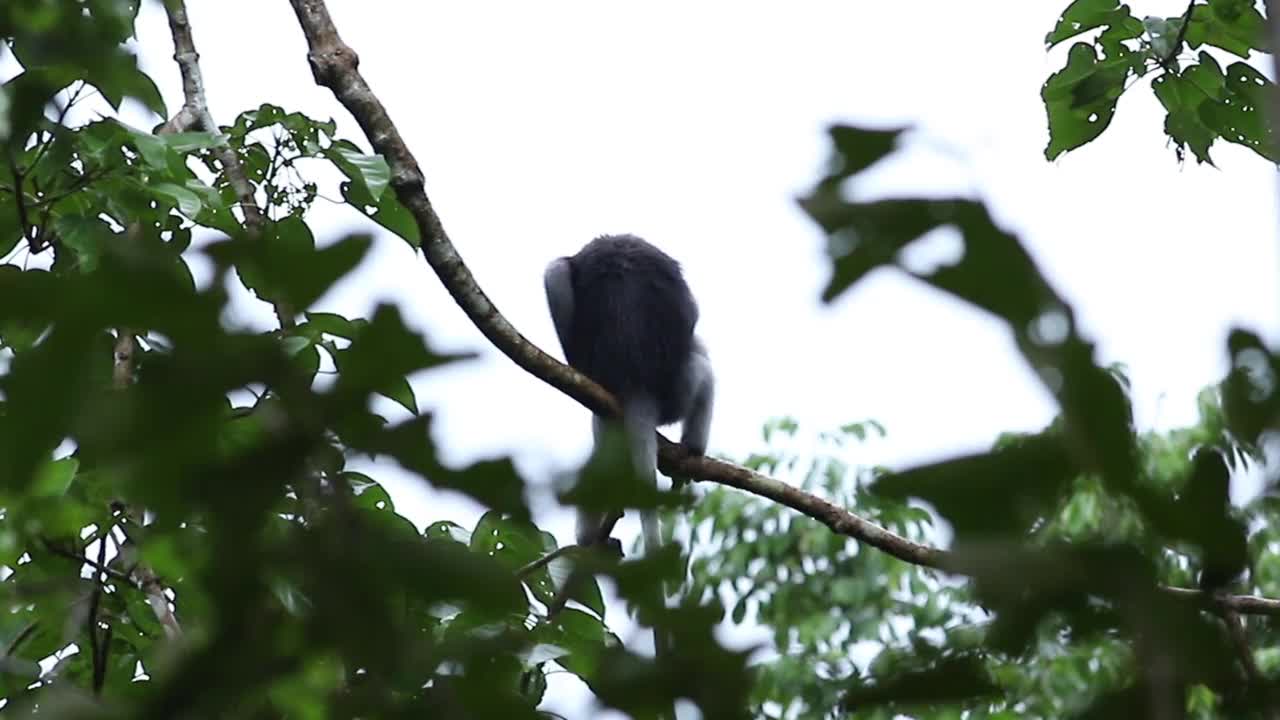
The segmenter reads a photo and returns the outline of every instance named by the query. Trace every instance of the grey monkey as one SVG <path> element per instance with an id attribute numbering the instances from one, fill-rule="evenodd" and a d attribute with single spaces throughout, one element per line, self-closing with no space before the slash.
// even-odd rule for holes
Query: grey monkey
<path id="1" fill-rule="evenodd" d="M 693 332 L 700 312 L 676 260 L 649 243 L 633 235 L 599 236 L 574 255 L 556 259 L 545 269 L 544 282 L 551 316 L 568 364 L 610 391 L 621 403 L 622 423 L 636 473 L 652 487 L 656 487 L 656 428 L 679 421 L 683 423 L 681 442 L 696 454 L 705 454 L 714 398 L 714 379 L 706 349 Z M 579 512 L 577 532 L 578 543 L 605 542 L 612 527 L 604 527 L 606 513 Z M 651 551 L 659 546 L 660 535 L 655 515 L 647 511 L 642 517 L 645 549 Z M 593 416 L 593 438 L 598 445 L 602 439 L 606 419 Z"/>

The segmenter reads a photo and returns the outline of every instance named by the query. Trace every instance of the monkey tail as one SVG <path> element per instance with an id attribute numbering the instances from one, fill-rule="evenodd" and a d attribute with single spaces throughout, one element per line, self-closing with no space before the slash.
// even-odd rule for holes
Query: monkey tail
<path id="1" fill-rule="evenodd" d="M 660 522 L 656 510 L 645 510 L 641 516 L 641 520 L 645 554 L 658 551 L 662 543 Z M 671 638 L 659 627 L 660 623 L 654 623 L 653 636 L 655 659 L 659 666 L 673 661 L 674 655 L 672 648 Z M 666 582 L 659 582 L 655 588 L 657 596 L 654 600 L 656 606 L 665 609 L 669 603 Z M 674 705 L 660 710 L 660 717 L 664 720 L 678 720 Z"/>

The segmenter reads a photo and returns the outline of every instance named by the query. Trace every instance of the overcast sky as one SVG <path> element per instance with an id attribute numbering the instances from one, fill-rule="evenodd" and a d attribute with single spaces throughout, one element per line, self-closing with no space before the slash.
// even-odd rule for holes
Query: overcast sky
<path id="1" fill-rule="evenodd" d="M 1227 329 L 1241 323 L 1275 340 L 1277 324 L 1276 182 L 1272 168 L 1250 153 L 1222 144 L 1214 149 L 1219 168 L 1177 165 L 1161 131 L 1163 115 L 1145 80 L 1122 99 L 1116 119 L 1100 141 L 1049 164 L 1043 158 L 1047 132 L 1039 85 L 1064 62 L 1065 47 L 1046 54 L 1042 40 L 1067 0 L 1043 2 L 587 2 L 330 0 L 335 23 L 422 166 L 429 194 L 462 256 L 498 308 L 531 340 L 559 356 L 540 283 L 544 264 L 602 233 L 635 232 L 680 259 L 703 311 L 700 327 L 718 371 L 718 404 L 710 450 L 737 457 L 761 448 L 760 427 L 767 418 L 789 414 L 814 431 L 869 417 L 884 423 L 890 436 L 858 451 L 857 461 L 898 466 L 984 448 L 1002 431 L 1039 429 L 1055 410 L 1014 349 L 1008 330 L 990 318 L 890 271 L 880 271 L 829 307 L 817 300 L 828 274 L 820 231 L 799 211 L 794 198 L 817 178 L 828 153 L 824 128 L 832 122 L 914 126 L 909 151 L 874 175 L 873 193 L 961 193 L 986 199 L 1000 224 L 1015 231 L 1076 310 L 1083 330 L 1098 342 L 1100 361 L 1129 365 L 1139 424 L 1166 428 L 1194 421 L 1196 392 L 1225 373 Z M 512 453 L 534 483 L 583 460 L 589 441 L 588 413 L 490 348 L 409 247 L 380 232 L 372 255 L 354 277 L 320 301 L 324 309 L 362 316 L 378 301 L 390 300 L 441 349 L 480 351 L 481 360 L 413 380 L 422 405 L 436 413 L 436 439 L 450 463 Z M 221 124 L 264 101 L 337 121 L 342 135 L 368 145 L 329 91 L 313 85 L 302 34 L 286 1 L 222 0 L 189 4 L 212 111 Z M 401 512 L 420 525 L 446 517 L 470 526 L 480 508 L 439 497 L 394 467 L 379 466 Z M 182 100 L 164 17 L 149 3 L 140 28 L 144 61 L 174 110 Z M 312 226 L 327 241 L 363 224 L 343 208 L 321 207 Z M 245 300 L 235 317 L 267 327 L 270 308 Z M 1178 15 L 1185 3 L 1148 0 L 1135 13 Z M 546 516 L 563 541 L 572 537 L 568 516 Z"/>

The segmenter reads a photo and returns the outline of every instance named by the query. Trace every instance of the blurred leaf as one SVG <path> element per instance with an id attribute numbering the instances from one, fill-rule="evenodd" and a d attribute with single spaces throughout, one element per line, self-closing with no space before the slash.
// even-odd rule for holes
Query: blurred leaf
<path id="1" fill-rule="evenodd" d="M 940 657 L 931 667 L 896 674 L 882 682 L 874 682 L 849 690 L 842 703 L 847 711 L 862 711 L 878 705 L 887 705 L 898 708 L 942 702 L 958 702 L 999 694 L 1000 688 L 992 682 L 980 658 L 973 656 Z"/>
<path id="2" fill-rule="evenodd" d="M 208 251 L 217 262 L 235 265 L 244 283 L 263 299 L 283 302 L 298 311 L 309 307 L 340 278 L 349 272 L 362 260 L 370 245 L 370 237 L 356 235 L 345 237 L 327 248 L 317 250 L 309 228 L 299 219 L 292 216 L 269 226 L 262 238 L 226 241 L 210 246 Z"/>
<path id="3" fill-rule="evenodd" d="M 918 497 L 928 502 L 954 527 L 958 541 L 975 537 L 1021 537 L 1054 506 L 1064 491 L 1067 483 L 1077 472 L 1060 440 L 1051 436 L 1033 436 L 1009 447 L 983 454 L 959 458 L 891 474 L 877 480 L 872 487 L 877 494 L 896 499 Z"/>
<path id="4" fill-rule="evenodd" d="M 67 457 L 47 463 L 38 471 L 31 488 L 32 495 L 54 497 L 64 495 L 73 481 L 79 468 L 79 461 L 74 458 Z"/>

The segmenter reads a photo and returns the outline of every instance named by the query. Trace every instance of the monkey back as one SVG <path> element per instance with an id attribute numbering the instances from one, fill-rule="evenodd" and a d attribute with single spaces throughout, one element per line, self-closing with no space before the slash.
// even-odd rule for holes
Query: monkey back
<path id="1" fill-rule="evenodd" d="M 677 261 L 649 243 L 631 235 L 597 237 L 569 259 L 574 298 L 572 327 L 565 351 L 567 362 L 623 400 L 640 392 L 656 398 L 661 425 L 677 421 L 687 400 L 679 396 L 679 381 L 693 349 L 693 333 L 698 317 L 698 308 Z"/>

